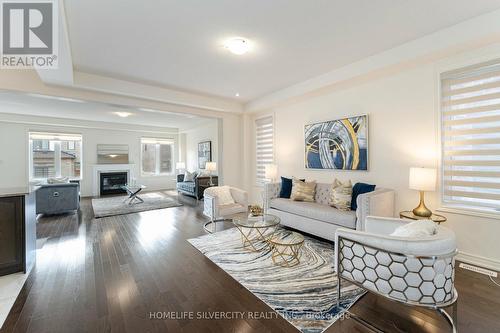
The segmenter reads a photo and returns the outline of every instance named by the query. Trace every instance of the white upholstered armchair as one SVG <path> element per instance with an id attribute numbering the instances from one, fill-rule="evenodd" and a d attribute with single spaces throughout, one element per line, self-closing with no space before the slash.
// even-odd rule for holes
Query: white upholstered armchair
<path id="1" fill-rule="evenodd" d="M 204 207 L 203 214 L 211 219 L 209 222 L 205 223 L 204 227 L 205 231 L 211 233 L 215 231 L 216 222 L 221 222 L 230 219 L 233 214 L 244 213 L 248 211 L 248 196 L 247 192 L 237 188 L 229 186 L 225 186 L 228 187 L 233 201 L 232 203 L 227 203 L 221 202 L 221 198 L 219 198 L 220 192 L 220 187 L 209 187 L 204 192 Z M 212 228 L 208 228 L 211 224 Z"/>
<path id="2" fill-rule="evenodd" d="M 438 225 L 435 235 L 416 238 L 398 237 L 389 235 L 398 227 L 413 221 L 393 218 L 368 216 L 366 220 L 365 230 L 361 231 L 341 228 L 337 230 L 335 245 L 336 254 L 335 268 L 338 275 L 337 298 L 341 301 L 340 287 L 342 279 L 349 281 L 369 291 L 393 300 L 409 305 L 420 306 L 435 309 L 449 322 L 455 333 L 457 316 L 456 302 L 458 295 L 454 285 L 454 270 L 456 250 L 455 234 L 449 229 Z M 453 305 L 453 316 L 449 315 L 443 308 Z"/>

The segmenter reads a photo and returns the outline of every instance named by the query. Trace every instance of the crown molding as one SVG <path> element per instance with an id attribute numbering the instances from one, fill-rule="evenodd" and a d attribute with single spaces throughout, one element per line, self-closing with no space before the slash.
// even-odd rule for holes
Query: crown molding
<path id="1" fill-rule="evenodd" d="M 161 87 L 103 76 L 76 71 L 74 71 L 74 80 L 73 87 L 84 90 L 100 92 L 142 99 L 191 108 L 220 112 L 224 112 L 239 113 L 243 112 L 243 104 L 230 100 L 222 98 L 202 95 L 168 88 Z"/>
<path id="2" fill-rule="evenodd" d="M 51 117 L 46 117 L 6 113 L 0 113 L 0 123 L 18 124 L 30 126 L 41 129 L 45 127 L 54 128 L 89 129 L 107 131 L 116 131 L 153 134 L 158 135 L 179 135 L 179 129 L 168 127 L 161 127 L 137 125 L 123 124 L 104 122 L 99 122 L 87 120 L 81 120 Z"/>

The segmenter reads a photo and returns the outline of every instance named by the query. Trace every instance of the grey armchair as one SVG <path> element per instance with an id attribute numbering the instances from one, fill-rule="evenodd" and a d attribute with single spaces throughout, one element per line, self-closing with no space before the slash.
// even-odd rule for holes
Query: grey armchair
<path id="1" fill-rule="evenodd" d="M 413 238 L 397 237 L 389 235 L 399 226 L 413 221 L 393 218 L 368 217 L 366 219 L 365 231 L 346 229 L 337 229 L 335 242 L 336 254 L 335 266 L 338 277 L 337 302 L 341 299 L 340 289 L 342 279 L 346 280 L 367 290 L 392 300 L 408 305 L 424 307 L 434 309 L 440 313 L 450 324 L 454 332 L 456 332 L 457 312 L 456 303 L 458 295 L 454 285 L 454 272 L 456 249 L 455 234 L 449 229 L 438 225 L 436 234 L 423 238 Z M 449 315 L 443 308 L 453 305 L 453 316 Z"/>

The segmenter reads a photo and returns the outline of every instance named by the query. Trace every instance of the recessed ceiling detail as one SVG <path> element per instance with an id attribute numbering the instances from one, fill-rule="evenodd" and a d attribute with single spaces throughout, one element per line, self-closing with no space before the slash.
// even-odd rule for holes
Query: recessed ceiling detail
<path id="1" fill-rule="evenodd" d="M 187 129 L 202 126 L 213 119 L 190 114 L 183 114 L 166 111 L 142 108 L 133 108 L 129 106 L 123 106 L 82 100 L 78 103 L 73 102 L 73 100 L 68 98 L 60 98 L 53 96 L 12 92 L 0 90 L 0 115 L 4 113 L 8 114 L 58 118 L 121 124 L 128 124 L 144 126 L 151 126 L 161 128 L 170 128 Z"/>
<path id="2" fill-rule="evenodd" d="M 274 0 L 270 1 L 223 0 L 198 2 L 196 7 L 189 2 L 169 0 L 150 2 L 146 5 L 136 1 L 107 0 L 87 0 L 83 1 L 65 1 L 69 41 L 75 71 L 89 73 L 209 95 L 235 99 L 235 88 L 241 94 L 237 101 L 246 102 L 310 79 L 480 15 L 500 8 L 499 0 L 458 1 L 454 0 L 428 0 L 412 1 L 390 0 L 368 1 L 364 0 L 336 1 L 327 0 L 305 1 Z M 231 56 L 220 38 L 236 36 L 248 37 L 255 45 L 245 56 Z M 108 24 L 111 16 L 113 25 Z"/>

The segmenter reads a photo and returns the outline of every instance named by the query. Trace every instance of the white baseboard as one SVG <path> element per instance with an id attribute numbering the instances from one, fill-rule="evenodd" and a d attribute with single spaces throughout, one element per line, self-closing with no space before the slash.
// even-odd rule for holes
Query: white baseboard
<path id="1" fill-rule="evenodd" d="M 488 258 L 459 251 L 458 256 L 457 254 L 456 259 L 462 262 L 493 270 L 498 271 L 500 271 L 500 261 L 498 260 Z"/>

